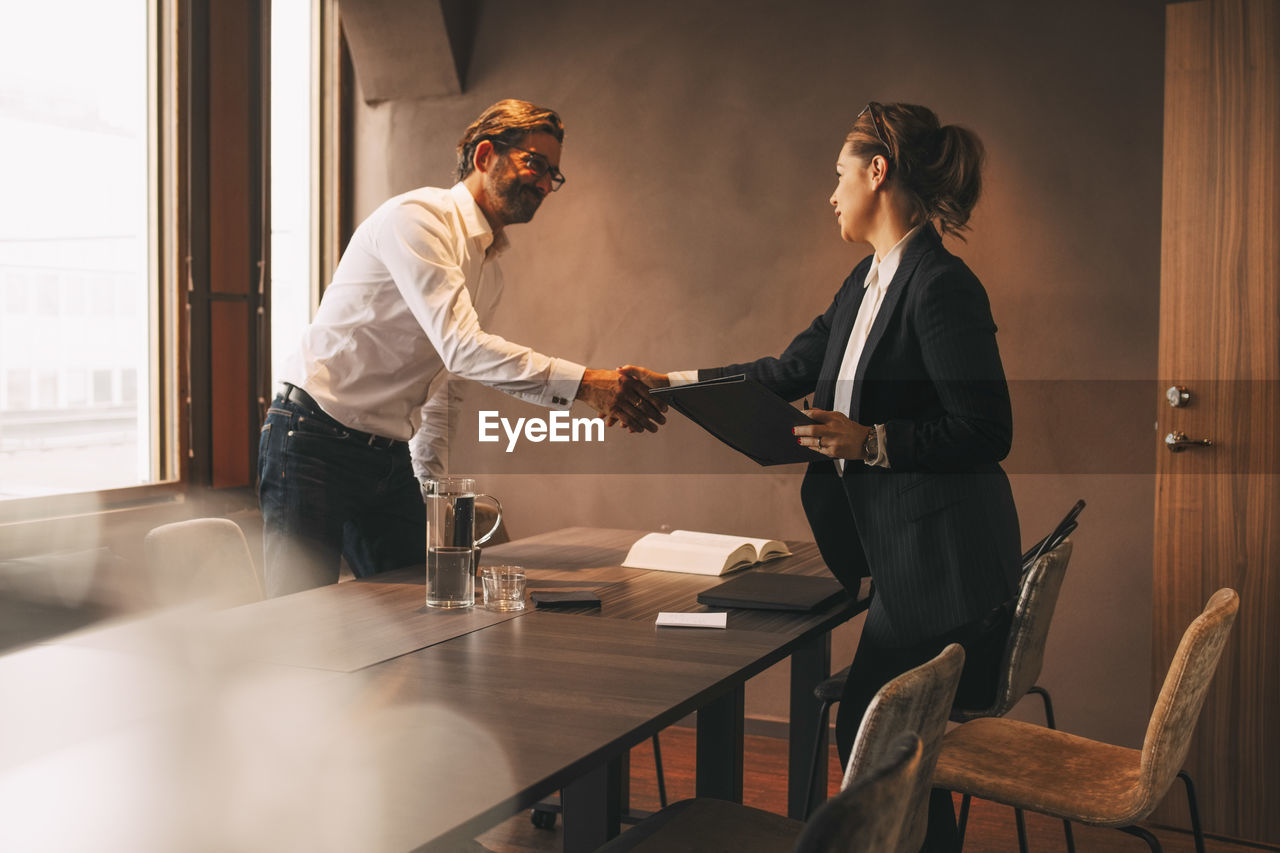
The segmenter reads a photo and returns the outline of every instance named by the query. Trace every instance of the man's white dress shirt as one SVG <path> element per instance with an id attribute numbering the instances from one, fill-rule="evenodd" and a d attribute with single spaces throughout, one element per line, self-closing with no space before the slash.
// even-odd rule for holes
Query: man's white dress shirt
<path id="1" fill-rule="evenodd" d="M 432 407 L 447 408 L 445 372 L 458 377 L 475 380 L 537 405 L 566 409 L 571 405 L 586 368 L 580 364 L 542 354 L 483 331 L 482 322 L 492 316 L 504 285 L 496 257 L 507 245 L 504 233 L 497 238 L 468 189 L 461 182 L 448 189 L 420 188 L 386 201 L 356 229 L 298 349 L 284 368 L 282 379 L 307 391 L 327 414 L 350 428 L 405 441 L 418 431 L 424 403 L 434 394 Z M 428 428 L 436 438 L 447 437 L 447 419 Z"/>

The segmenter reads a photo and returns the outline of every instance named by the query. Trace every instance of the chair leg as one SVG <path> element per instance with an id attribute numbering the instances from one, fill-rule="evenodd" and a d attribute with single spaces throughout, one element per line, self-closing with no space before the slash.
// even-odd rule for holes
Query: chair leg
<path id="1" fill-rule="evenodd" d="M 1024 816 L 1021 809 L 1014 808 L 1016 827 L 1020 853 L 1028 853 L 1028 844 Z"/>
<path id="2" fill-rule="evenodd" d="M 825 785 L 826 779 L 826 762 L 822 760 L 821 750 L 822 738 L 819 734 L 815 739 L 814 748 L 809 769 L 804 802 L 805 819 L 807 820 L 810 815 L 813 797 L 815 781 L 820 778 Z M 828 714 L 831 703 L 824 701 L 820 704 L 818 715 L 818 726 L 816 732 L 821 733 L 828 724 Z"/>
<path id="3" fill-rule="evenodd" d="M 667 795 L 665 786 L 664 773 L 659 739 L 659 735 L 655 732 L 652 739 L 657 783 L 659 801 L 661 809 L 667 807 Z"/>
<path id="4" fill-rule="evenodd" d="M 1186 771 L 1180 771 L 1177 776 L 1182 779 L 1186 788 L 1188 803 L 1194 838 L 1197 853 L 1205 853 L 1205 843 L 1198 810 L 1198 804 L 1192 779 Z"/>
<path id="5" fill-rule="evenodd" d="M 1050 695 L 1046 689 L 1037 685 L 1030 688 L 1027 693 L 1035 693 L 1041 697 L 1044 706 L 1044 710 L 1048 728 L 1052 729 L 1056 729 L 1056 724 Z"/>
<path id="6" fill-rule="evenodd" d="M 1148 845 L 1152 853 L 1163 853 L 1162 848 L 1157 838 L 1144 828 L 1135 825 L 1124 827 L 1118 827 L 1119 831 L 1138 837 L 1145 841 Z"/>
<path id="7" fill-rule="evenodd" d="M 958 835 L 961 849 L 963 849 L 963 844 L 966 830 L 971 798 L 967 793 L 962 796 L 960 811 L 957 823 Z"/>

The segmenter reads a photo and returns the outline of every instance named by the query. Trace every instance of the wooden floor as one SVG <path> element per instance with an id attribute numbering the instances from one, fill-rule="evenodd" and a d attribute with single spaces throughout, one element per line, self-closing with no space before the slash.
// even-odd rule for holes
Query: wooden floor
<path id="1" fill-rule="evenodd" d="M 786 743 L 779 739 L 747 736 L 743 801 L 748 805 L 785 814 Z M 1009 853 L 1018 849 L 1012 809 L 976 800 L 971 809 L 964 853 Z M 510 819 L 477 839 L 494 853 L 548 853 L 561 850 L 560 822 L 551 830 L 535 829 L 526 813 Z M 693 730 L 673 726 L 662 733 L 661 738 L 669 803 L 694 795 Z M 1076 825 L 1074 829 L 1078 853 L 1142 853 L 1150 848 L 1141 840 L 1116 831 Z M 652 748 L 647 744 L 632 751 L 632 808 L 654 811 L 658 806 Z M 1030 850 L 1034 853 L 1052 853 L 1066 850 L 1061 822 L 1030 813 L 1026 816 Z M 1194 844 L 1190 834 L 1149 826 L 1167 853 L 1194 853 Z M 1255 853 L 1257 846 L 1209 840 L 1206 848 L 1213 853 Z M 840 778 L 833 752 L 830 768 L 830 792 L 838 791 Z"/>

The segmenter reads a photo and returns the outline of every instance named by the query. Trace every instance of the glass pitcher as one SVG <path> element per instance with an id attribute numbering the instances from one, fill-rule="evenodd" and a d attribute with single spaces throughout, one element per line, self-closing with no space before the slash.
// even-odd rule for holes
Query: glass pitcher
<path id="1" fill-rule="evenodd" d="M 478 546 L 488 541 L 500 526 L 502 518 L 501 503 L 493 496 L 475 493 L 475 479 L 456 477 L 421 479 L 420 484 L 426 511 L 426 603 L 428 607 L 447 608 L 473 607 L 475 600 L 475 581 Z M 477 499 L 491 500 L 497 510 L 497 517 L 491 529 L 477 540 L 475 533 L 475 504 Z"/>

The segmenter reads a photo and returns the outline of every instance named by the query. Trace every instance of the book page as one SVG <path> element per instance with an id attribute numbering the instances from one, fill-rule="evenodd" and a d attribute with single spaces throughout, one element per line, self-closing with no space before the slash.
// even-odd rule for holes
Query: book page
<path id="1" fill-rule="evenodd" d="M 728 541 L 717 544 L 687 540 L 667 534 L 651 533 L 643 537 L 632 546 L 622 566 L 632 568 L 643 568 L 711 575 L 719 575 L 731 567 L 739 567 L 751 564 L 755 558 L 754 548 L 729 537 L 724 538 Z"/>
<path id="2" fill-rule="evenodd" d="M 723 547 L 740 547 L 744 544 L 750 544 L 753 553 L 752 560 L 762 562 L 778 557 L 790 555 L 791 553 L 784 543 L 778 540 L 773 540 L 685 530 L 677 530 L 670 533 L 671 537 L 685 541 L 701 543 Z"/>

